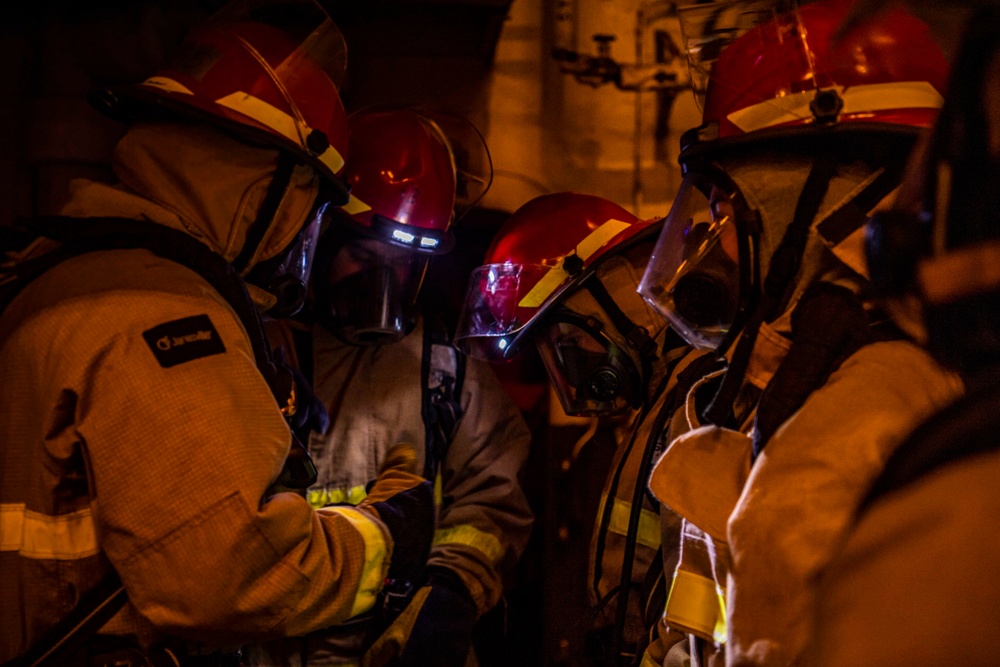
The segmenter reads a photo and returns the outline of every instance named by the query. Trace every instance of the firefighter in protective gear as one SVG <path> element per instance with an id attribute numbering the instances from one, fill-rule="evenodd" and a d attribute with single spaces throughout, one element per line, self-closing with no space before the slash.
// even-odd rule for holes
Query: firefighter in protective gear
<path id="1" fill-rule="evenodd" d="M 0 538 L 1 662 L 40 649 L 40 638 L 70 611 L 92 611 L 78 601 L 117 573 L 128 601 L 75 655 L 54 659 L 57 664 L 106 664 L 125 651 L 133 665 L 161 659 L 176 664 L 190 654 L 272 637 L 301 634 L 349 619 L 372 608 L 395 563 L 428 548 L 433 530 L 433 494 L 408 457 L 393 455 L 361 505 L 316 510 L 295 493 L 271 493 L 292 443 L 282 410 L 295 409 L 290 378 L 270 361 L 257 309 L 278 301 L 267 289 L 277 268 L 313 241 L 322 207 L 347 201 L 346 188 L 339 179 L 346 125 L 335 83 L 339 33 L 318 5 L 267 7 L 258 2 L 245 12 L 233 6 L 186 38 L 179 58 L 133 90 L 120 91 L 115 98 L 148 115 L 135 121 L 115 149 L 113 164 L 119 185 L 78 181 L 61 218 L 37 221 L 43 234 L 7 263 L 0 323 Z"/>
<path id="2" fill-rule="evenodd" d="M 987 665 L 996 663 L 995 628 L 1000 608 L 996 594 L 1000 573 L 995 562 L 997 501 L 994 490 L 1000 477 L 996 411 L 1000 351 L 998 347 L 1000 283 L 996 273 L 999 234 L 993 215 L 998 203 L 996 185 L 1000 172 L 1000 149 L 995 138 L 1000 119 L 995 90 L 1000 52 L 1000 11 L 987 5 L 970 16 L 949 83 L 949 90 L 932 138 L 916 160 L 907 180 L 915 197 L 900 197 L 893 210 L 880 212 L 870 220 L 867 235 L 868 260 L 875 285 L 888 302 L 901 327 L 914 332 L 937 359 L 962 375 L 968 393 L 917 428 L 893 454 L 856 513 L 853 526 L 822 580 L 810 665 L 954 664 Z"/>
<path id="3" fill-rule="evenodd" d="M 484 143 L 476 132 L 467 131 L 469 161 L 456 166 L 453 146 L 469 126 L 446 114 L 377 108 L 351 114 L 349 154 L 343 177 L 351 186 L 351 201 L 333 216 L 320 244 L 312 284 L 316 324 L 304 330 L 288 322 L 287 332 L 298 339 L 298 362 L 307 361 L 318 397 L 329 409 L 331 428 L 324 434 L 313 432 L 309 443 L 320 477 L 307 494 L 313 506 L 361 502 L 388 449 L 398 441 L 418 443 L 418 468 L 438 485 L 438 522 L 424 580 L 417 582 L 405 607 L 387 630 L 383 617 L 344 631 L 313 634 L 287 654 L 305 655 L 308 664 L 356 664 L 365 648 L 362 665 L 465 665 L 476 619 L 497 604 L 503 592 L 502 576 L 512 567 L 526 546 L 533 518 L 518 479 L 527 458 L 530 434 L 522 417 L 485 362 L 466 358 L 452 347 L 431 302 L 420 304 L 418 294 L 428 261 L 453 247 L 451 226 L 456 206 L 456 188 L 478 199 L 490 181 Z M 369 649 L 373 629 L 383 634 Z"/>
<path id="4" fill-rule="evenodd" d="M 890 452 L 914 424 L 955 397 L 962 387 L 924 352 L 885 325 L 886 318 L 861 297 L 869 283 L 860 250 L 865 215 L 896 189 L 912 141 L 931 123 L 941 103 L 948 68 L 926 25 L 900 7 L 833 44 L 831 38 L 850 7 L 850 0 L 822 0 L 797 7 L 706 5 L 683 11 L 682 22 L 693 65 L 708 75 L 703 125 L 684 135 L 680 159 L 685 177 L 639 290 L 691 344 L 716 351 L 722 364 L 693 385 L 672 424 L 671 442 L 649 481 L 654 495 L 685 518 L 681 554 L 656 641 L 645 655 L 646 664 L 677 664 L 687 659 L 705 664 L 798 664 L 811 631 L 816 576 L 825 568 L 852 510 Z"/>
<path id="5" fill-rule="evenodd" d="M 679 358 L 687 348 L 635 291 L 662 224 L 662 219 L 645 221 L 606 199 L 577 193 L 557 193 L 538 197 L 521 207 L 498 231 L 482 265 L 472 275 L 456 343 L 471 352 L 497 360 L 518 354 L 528 344 L 535 344 L 564 411 L 569 415 L 595 417 L 612 423 L 616 448 L 594 524 L 586 585 L 594 615 L 586 647 L 593 664 L 621 664 L 621 655 L 635 654 L 648 633 L 643 609 L 650 592 L 647 577 L 660 573 L 660 520 L 678 525 L 675 514 L 651 501 L 644 487 L 651 463 L 660 452 L 662 419 L 670 412 Z M 663 546 L 663 558 L 668 561 L 676 555 L 676 539 Z"/>

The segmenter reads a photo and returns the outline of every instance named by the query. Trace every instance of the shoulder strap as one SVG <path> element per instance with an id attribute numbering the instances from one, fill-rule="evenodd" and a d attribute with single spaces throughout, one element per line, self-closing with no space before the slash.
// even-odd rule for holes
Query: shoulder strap
<path id="1" fill-rule="evenodd" d="M 211 285 L 231 306 L 248 334 L 258 369 L 265 378 L 279 405 L 283 405 L 291 393 L 294 382 L 289 372 L 274 363 L 259 314 L 248 293 L 244 282 L 229 263 L 195 239 L 182 232 L 145 221 L 115 218 L 84 218 L 51 217 L 34 219 L 29 226 L 36 234 L 63 243 L 62 247 L 43 256 L 16 266 L 12 281 L 4 284 L 0 299 L 0 314 L 26 286 L 64 261 L 90 252 L 124 249 L 143 249 L 195 271 Z M 82 598 L 76 607 L 24 654 L 6 663 L 2 667 L 34 667 L 61 665 L 113 616 L 128 600 L 117 571 L 112 570 L 98 585 Z M 315 471 L 306 449 L 293 438 L 293 446 L 285 465 L 286 487 L 306 483 L 303 476 Z"/>
<path id="2" fill-rule="evenodd" d="M 996 410 L 1000 401 L 1000 370 L 992 369 L 970 387 L 969 393 L 922 424 L 889 457 L 882 471 L 859 506 L 858 515 L 864 513 L 879 499 L 901 489 L 942 468 L 977 455 L 994 452 L 1000 449 L 1000 440 L 996 435 L 1000 430 L 1000 413 Z"/>
<path id="3" fill-rule="evenodd" d="M 757 456 L 780 426 L 803 405 L 811 393 L 823 385 L 848 357 L 864 346 L 877 341 L 900 337 L 898 332 L 884 322 L 873 322 L 856 294 L 846 288 L 826 283 L 817 283 L 810 287 L 803 296 L 792 317 L 792 345 L 760 398 L 754 428 L 753 457 Z"/>
<path id="4" fill-rule="evenodd" d="M 444 460 L 464 412 L 461 402 L 466 363 L 466 357 L 450 344 L 449 331 L 442 317 L 432 311 L 425 315 L 423 322 L 424 331 L 421 366 L 422 414 L 425 427 L 425 445 L 426 449 L 424 477 L 433 480 Z"/>

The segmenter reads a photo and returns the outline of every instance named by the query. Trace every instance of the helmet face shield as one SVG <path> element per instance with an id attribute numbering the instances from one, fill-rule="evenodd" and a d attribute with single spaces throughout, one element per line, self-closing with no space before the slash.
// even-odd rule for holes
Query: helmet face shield
<path id="1" fill-rule="evenodd" d="M 275 273 L 277 277 L 288 276 L 307 286 L 312 269 L 314 257 L 320 234 L 323 219 L 329 203 L 324 202 L 319 204 L 315 211 L 296 237 L 291 246 L 286 250 L 285 257 Z"/>
<path id="2" fill-rule="evenodd" d="M 359 345 L 390 344 L 401 340 L 414 328 L 417 312 L 417 298 L 427 266 L 427 257 L 407 251 L 371 238 L 354 237 L 331 249 L 332 255 L 323 267 L 322 276 L 316 276 L 314 282 L 317 317 L 326 328 L 350 344 Z"/>
<path id="3" fill-rule="evenodd" d="M 527 265 L 507 263 L 482 265 L 472 272 L 455 337 L 456 346 L 468 355 L 493 362 L 508 360 L 514 352 L 510 348 L 514 337 L 533 317 L 544 298 L 535 298 L 539 291 L 538 286 L 544 284 L 547 277 L 552 276 L 561 282 L 567 275 L 556 267 L 541 265 Z"/>
<path id="4" fill-rule="evenodd" d="M 639 374 L 629 356 L 602 332 L 600 322 L 564 310 L 551 315 L 533 338 L 547 372 L 565 413 L 572 416 L 603 416 L 621 413 L 629 409 L 636 398 Z"/>
<path id="5" fill-rule="evenodd" d="M 639 294 L 670 322 L 671 326 L 691 344 L 701 349 L 714 349 L 721 343 L 732 327 L 739 311 L 741 295 L 739 237 L 733 201 L 720 187 L 708 186 L 708 196 L 698 188 L 689 176 L 683 183 L 662 231 L 639 287 Z"/>

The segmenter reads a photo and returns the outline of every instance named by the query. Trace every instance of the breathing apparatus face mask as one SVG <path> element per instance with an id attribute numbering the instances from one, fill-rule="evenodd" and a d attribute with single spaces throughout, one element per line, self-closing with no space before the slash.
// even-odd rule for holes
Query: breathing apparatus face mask
<path id="1" fill-rule="evenodd" d="M 629 355 L 605 334 L 603 324 L 595 318 L 582 316 L 565 309 L 560 309 L 547 318 L 534 338 L 538 351 L 565 413 L 572 416 L 604 416 L 622 413 L 635 406 L 640 398 L 641 382 L 638 371 Z"/>
<path id="2" fill-rule="evenodd" d="M 317 200 L 317 204 L 307 217 L 307 221 L 287 248 L 276 256 L 257 264 L 247 275 L 247 281 L 264 289 L 275 297 L 276 302 L 268 311 L 269 315 L 280 318 L 292 316 L 299 312 L 305 303 L 307 294 L 307 287 L 313 267 L 313 262 L 327 205 L 326 200 Z"/>
<path id="3" fill-rule="evenodd" d="M 639 292 L 671 325 L 689 344 L 702 349 L 716 349 L 728 333 L 737 318 L 741 295 L 738 234 L 733 201 L 721 188 L 704 185 L 707 195 L 688 176 L 683 183 L 662 231 L 639 287 Z"/>
<path id="4" fill-rule="evenodd" d="M 322 253 L 324 257 L 319 273 L 314 279 L 316 319 L 330 331 L 349 344 L 363 346 L 395 343 L 401 340 L 413 330 L 417 316 L 417 298 L 427 265 L 427 257 L 383 242 L 377 239 L 351 234 L 335 234 L 336 238 L 323 243 Z"/>

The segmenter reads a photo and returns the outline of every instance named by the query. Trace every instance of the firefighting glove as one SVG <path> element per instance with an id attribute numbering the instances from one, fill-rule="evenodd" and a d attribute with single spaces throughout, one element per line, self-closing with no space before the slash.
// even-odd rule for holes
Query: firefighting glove
<path id="1" fill-rule="evenodd" d="M 421 581 L 435 530 L 435 509 L 432 486 L 427 480 L 417 473 L 417 459 L 413 445 L 399 444 L 390 449 L 379 473 L 359 508 L 370 508 L 376 511 L 379 518 L 389 531 L 393 544 L 391 559 L 380 603 L 384 613 L 393 617 L 401 611 Z"/>
<path id="2" fill-rule="evenodd" d="M 472 597 L 458 576 L 452 570 L 432 567 L 428 583 L 419 589 L 406 608 L 395 621 L 375 642 L 362 658 L 362 667 L 422 667 L 428 665 L 443 667 L 461 667 L 465 664 L 471 647 L 473 627 L 477 617 L 477 609 Z"/>

